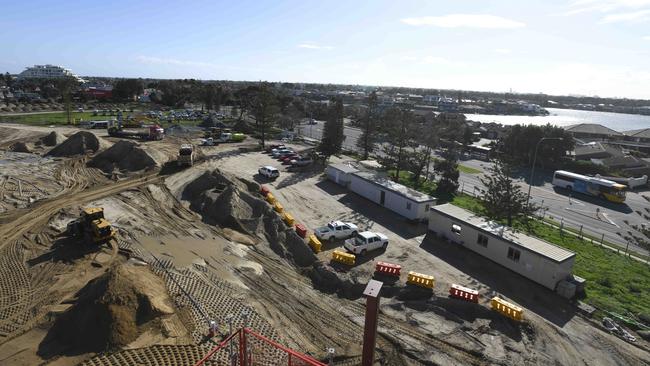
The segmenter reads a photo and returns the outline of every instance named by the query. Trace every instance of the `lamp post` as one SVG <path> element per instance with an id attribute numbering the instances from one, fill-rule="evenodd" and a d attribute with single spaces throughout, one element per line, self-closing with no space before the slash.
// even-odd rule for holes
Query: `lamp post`
<path id="1" fill-rule="evenodd" d="M 537 155 L 538 149 L 541 143 L 546 140 L 559 140 L 563 141 L 564 139 L 565 138 L 557 137 L 544 137 L 546 138 L 541 138 L 536 145 L 535 149 L 534 156 L 529 183 L 529 187 L 527 195 L 526 206 L 528 209 L 530 198 L 535 169 Z"/>

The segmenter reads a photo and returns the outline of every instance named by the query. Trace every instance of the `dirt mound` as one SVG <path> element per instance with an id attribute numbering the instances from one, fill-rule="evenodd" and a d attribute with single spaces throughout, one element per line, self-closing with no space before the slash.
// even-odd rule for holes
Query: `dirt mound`
<path id="1" fill-rule="evenodd" d="M 232 128 L 235 131 L 241 132 L 247 134 L 251 134 L 255 132 L 254 128 L 248 123 L 246 121 L 242 120 L 236 123 Z"/>
<path id="2" fill-rule="evenodd" d="M 94 153 L 109 146 L 110 144 L 92 133 L 85 131 L 79 131 L 71 136 L 48 152 L 46 155 L 60 157 L 67 156 L 71 156 L 83 154 L 90 150 Z"/>
<path id="3" fill-rule="evenodd" d="M 41 143 L 46 146 L 54 146 L 58 145 L 62 143 L 66 140 L 66 137 L 62 134 L 58 132 L 54 131 L 52 131 L 47 135 L 41 138 L 40 139 Z"/>
<path id="4" fill-rule="evenodd" d="M 251 236 L 255 236 L 266 239 L 274 252 L 301 267 L 311 266 L 317 259 L 311 250 L 292 228 L 286 226 L 277 213 L 259 195 L 259 185 L 253 182 L 241 180 L 220 171 L 214 171 L 205 173 L 187 185 L 182 193 L 182 199 L 190 201 L 190 208 L 201 215 L 206 223 L 236 230 Z"/>
<path id="5" fill-rule="evenodd" d="M 10 146 L 9 150 L 14 152 L 29 153 L 31 152 L 27 145 L 23 142 L 16 142 Z"/>
<path id="6" fill-rule="evenodd" d="M 77 293 L 77 302 L 58 318 L 39 348 L 39 355 L 50 357 L 56 354 L 95 352 L 126 346 L 137 338 L 145 328 L 157 325 L 156 319 L 162 316 L 173 314 L 174 309 L 163 282 L 146 267 L 123 264 L 111 268 L 103 275 L 91 281 Z"/>
<path id="7" fill-rule="evenodd" d="M 98 168 L 107 173 L 110 173 L 117 169 L 125 171 L 137 171 L 158 166 L 159 162 L 136 142 L 124 140 L 121 140 L 108 149 L 98 154 L 88 162 L 88 166 Z"/>

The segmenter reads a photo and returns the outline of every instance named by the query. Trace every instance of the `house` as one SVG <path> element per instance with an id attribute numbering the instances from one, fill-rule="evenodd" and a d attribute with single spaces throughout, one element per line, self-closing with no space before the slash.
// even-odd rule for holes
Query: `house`
<path id="1" fill-rule="evenodd" d="M 599 124 L 595 124 L 583 123 L 564 127 L 567 132 L 577 139 L 584 139 L 588 141 L 592 141 L 612 139 L 619 139 L 623 137 L 622 133 L 609 128 Z"/>
<path id="2" fill-rule="evenodd" d="M 386 175 L 375 172 L 366 171 L 350 172 L 350 178 L 349 189 L 354 192 L 372 201 L 393 211 L 410 220 L 425 221 L 429 216 L 428 211 L 437 203 L 435 198 L 402 185 L 391 180 Z"/>
<path id="3" fill-rule="evenodd" d="M 559 287 L 564 288 L 573 286 L 573 290 L 562 294 L 567 297 L 572 297 L 576 290 L 572 273 L 576 257 L 575 253 L 544 241 L 540 239 L 516 232 L 495 222 L 488 221 L 462 208 L 449 204 L 445 204 L 430 208 L 428 229 L 436 235 L 477 253 L 549 289 L 554 290 Z"/>
<path id="4" fill-rule="evenodd" d="M 624 132 L 626 136 L 626 140 L 634 141 L 635 142 L 646 143 L 650 144 L 650 128 L 646 128 L 642 129 L 634 130 Z"/>
<path id="5" fill-rule="evenodd" d="M 580 160 L 603 159 L 624 155 L 621 149 L 615 148 L 603 143 L 599 142 L 591 142 L 586 144 L 580 145 L 576 145 L 574 149 L 574 160 Z"/>

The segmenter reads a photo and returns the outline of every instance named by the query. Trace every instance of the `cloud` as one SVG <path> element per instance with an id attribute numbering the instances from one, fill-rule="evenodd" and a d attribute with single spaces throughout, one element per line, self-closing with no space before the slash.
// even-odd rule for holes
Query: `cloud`
<path id="1" fill-rule="evenodd" d="M 625 22 L 634 23 L 638 23 L 645 22 L 650 20 L 650 9 L 633 12 L 621 13 L 611 14 L 606 16 L 601 20 L 600 24 L 617 23 Z"/>
<path id="2" fill-rule="evenodd" d="M 608 13 L 616 11 L 641 9 L 650 6 L 650 0 L 572 0 L 569 5 L 569 10 L 568 10 L 560 15 L 570 16 L 578 14 L 591 12 Z"/>
<path id="3" fill-rule="evenodd" d="M 140 55 L 136 57 L 137 61 L 144 64 L 162 64 L 173 65 L 186 66 L 209 67 L 220 67 L 219 65 L 211 63 L 198 61 L 180 60 L 178 59 L 153 57 Z"/>
<path id="4" fill-rule="evenodd" d="M 511 49 L 503 48 L 499 48 L 494 50 L 495 53 L 506 55 L 504 54 L 511 54 L 512 52 L 512 50 Z"/>
<path id="5" fill-rule="evenodd" d="M 334 48 L 331 46 L 324 46 L 315 44 L 311 42 L 308 42 L 300 44 L 296 47 L 308 49 L 323 50 L 330 50 Z"/>
<path id="6" fill-rule="evenodd" d="M 645 36 L 641 38 L 647 41 L 650 41 L 650 35 L 649 36 Z"/>
<path id="7" fill-rule="evenodd" d="M 598 11 L 596 12 L 606 13 L 623 9 L 640 9 L 650 5 L 650 0 L 573 0 L 569 5 L 571 9 L 568 15 L 580 13 Z"/>
<path id="8" fill-rule="evenodd" d="M 402 23 L 413 26 L 433 26 L 445 28 L 470 28 L 493 29 L 509 29 L 525 27 L 524 23 L 498 16 L 483 14 L 450 14 L 442 16 L 429 16 L 405 18 L 400 20 Z"/>

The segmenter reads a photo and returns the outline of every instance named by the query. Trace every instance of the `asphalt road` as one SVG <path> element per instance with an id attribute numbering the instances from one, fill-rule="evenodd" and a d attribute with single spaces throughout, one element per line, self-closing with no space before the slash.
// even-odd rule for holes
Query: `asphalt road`
<path id="1" fill-rule="evenodd" d="M 556 189 L 550 184 L 551 177 L 541 172 L 536 174 L 535 183 L 531 190 L 531 201 L 543 208 L 544 215 L 575 229 L 582 228 L 584 233 L 604 240 L 617 245 L 624 249 L 628 245 L 628 241 L 623 237 L 634 235 L 642 237 L 632 226 L 650 225 L 649 220 L 645 219 L 643 215 L 650 216 L 650 202 L 643 198 L 643 194 L 650 198 L 650 192 L 628 192 L 625 204 L 615 204 L 585 195 L 577 194 L 570 195 L 566 190 Z M 480 180 L 481 174 L 470 174 L 461 172 L 459 182 L 463 191 L 470 194 L 478 194 L 483 186 Z M 317 121 L 314 125 L 303 124 L 298 127 L 298 134 L 317 140 L 321 139 L 324 121 Z M 356 141 L 362 133 L 359 129 L 345 126 L 344 149 L 357 150 Z M 462 160 L 460 164 L 486 172 L 490 162 L 471 159 L 472 160 Z M 649 255 L 649 251 L 630 242 L 628 250 L 644 255 Z M 520 179 L 523 191 L 527 192 L 528 186 L 524 179 Z"/>

